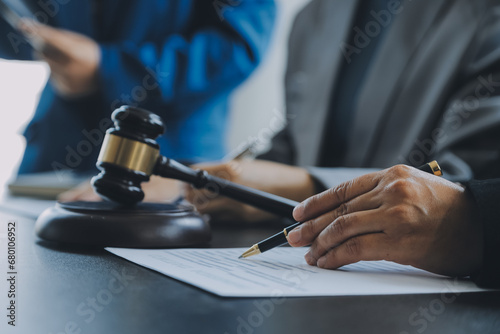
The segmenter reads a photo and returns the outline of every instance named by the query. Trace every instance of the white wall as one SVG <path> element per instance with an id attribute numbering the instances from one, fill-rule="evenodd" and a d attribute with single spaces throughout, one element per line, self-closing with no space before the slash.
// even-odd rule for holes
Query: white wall
<path id="1" fill-rule="evenodd" d="M 33 113 L 42 89 L 48 77 L 49 69 L 45 64 L 32 62 L 6 61 L 0 60 L 0 116 L 2 120 L 0 123 L 0 152 L 1 156 L 0 171 L 0 194 L 2 189 L 1 187 L 11 176 L 16 171 L 24 150 L 25 144 L 24 138 L 21 135 L 26 123 L 31 119 Z"/>
<path id="2" fill-rule="evenodd" d="M 251 136 L 256 136 L 261 129 L 269 127 L 272 117 L 284 112 L 283 101 L 283 77 L 286 64 L 286 52 L 288 36 L 292 21 L 299 9 L 310 0 L 276 0 L 279 8 L 279 16 L 277 21 L 271 48 L 262 64 L 249 80 L 239 87 L 235 93 L 232 100 L 231 126 L 228 147 L 233 148 Z M 25 144 L 21 134 L 26 124 L 32 116 L 41 90 L 49 75 L 49 71 L 46 65 L 41 63 L 9 61 L 0 60 L 0 111 L 2 119 L 0 123 L 0 152 L 2 156 L 0 167 L 0 185 L 4 184 L 7 180 L 16 170 L 22 156 Z"/>
<path id="3" fill-rule="evenodd" d="M 272 118 L 276 117 L 276 113 L 284 113 L 284 98 L 283 83 L 287 57 L 287 46 L 290 29 L 296 14 L 309 0 L 276 0 L 278 7 L 279 15 L 277 20 L 271 47 L 264 61 L 248 80 L 240 86 L 234 94 L 232 103 L 231 128 L 229 139 L 229 148 L 233 148 L 240 143 L 246 141 L 249 136 L 257 136 L 260 130 L 269 126 Z"/>

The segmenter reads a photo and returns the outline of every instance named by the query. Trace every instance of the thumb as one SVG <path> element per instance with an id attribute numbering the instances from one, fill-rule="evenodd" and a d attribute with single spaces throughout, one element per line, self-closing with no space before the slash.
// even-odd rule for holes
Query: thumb
<path id="1" fill-rule="evenodd" d="M 59 39 L 58 36 L 61 32 L 57 29 L 44 24 L 38 22 L 32 19 L 24 18 L 20 21 L 18 28 L 22 33 L 24 33 L 26 37 L 31 38 L 38 38 L 45 41 L 55 40 Z"/>

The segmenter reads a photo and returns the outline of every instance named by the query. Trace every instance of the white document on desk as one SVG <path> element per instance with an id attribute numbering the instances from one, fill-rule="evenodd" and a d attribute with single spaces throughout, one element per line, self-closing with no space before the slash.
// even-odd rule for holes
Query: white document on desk
<path id="1" fill-rule="evenodd" d="M 110 252 L 130 261 L 220 296 L 229 297 L 280 297 L 303 296 L 376 295 L 436 293 L 456 294 L 466 292 L 483 291 L 471 281 L 448 278 L 411 267 L 384 261 L 362 262 L 342 267 L 338 270 L 327 270 L 307 265 L 303 257 L 307 249 L 283 247 L 243 260 L 237 258 L 246 248 L 214 249 L 180 249 L 156 250 L 105 248 Z"/>

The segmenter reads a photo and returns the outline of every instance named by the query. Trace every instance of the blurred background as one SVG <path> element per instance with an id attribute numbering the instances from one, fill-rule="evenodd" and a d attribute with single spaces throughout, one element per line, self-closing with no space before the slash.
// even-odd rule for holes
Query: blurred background
<path id="1" fill-rule="evenodd" d="M 269 128 L 271 121 L 285 111 L 284 103 L 283 80 L 287 56 L 286 52 L 289 31 L 294 18 L 297 13 L 309 0 L 276 0 L 279 10 L 279 16 L 275 27 L 272 45 L 264 61 L 251 77 L 236 90 L 232 97 L 231 120 L 231 126 L 228 138 L 228 150 L 233 149 L 250 137 L 256 137 L 262 129 Z M 38 101 L 39 95 L 49 76 L 48 66 L 42 63 L 0 60 L 0 90 L 1 112 L 3 119 L 0 123 L 0 138 L 2 158 L 0 165 L 0 185 L 4 184 L 15 174 L 25 146 L 24 139 L 21 134 L 33 114 Z"/>

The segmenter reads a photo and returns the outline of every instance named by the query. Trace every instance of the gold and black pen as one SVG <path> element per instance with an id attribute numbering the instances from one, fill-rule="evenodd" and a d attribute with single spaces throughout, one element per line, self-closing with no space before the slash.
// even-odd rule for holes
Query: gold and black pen
<path id="1" fill-rule="evenodd" d="M 302 222 L 299 222 L 287 227 L 282 231 L 254 245 L 243 253 L 239 258 L 246 258 L 255 255 L 257 255 L 272 249 L 283 245 L 288 243 L 287 239 L 288 233 L 290 233 L 293 229 L 302 224 Z M 416 168 L 422 171 L 438 176 L 442 176 L 442 171 L 437 161 L 433 161 Z"/>

